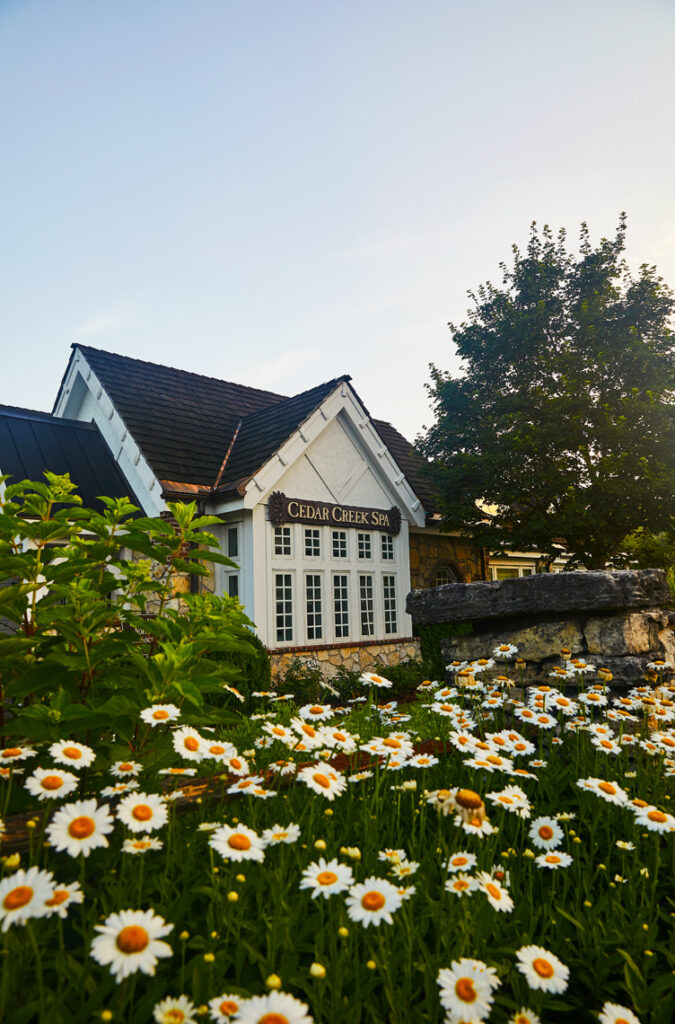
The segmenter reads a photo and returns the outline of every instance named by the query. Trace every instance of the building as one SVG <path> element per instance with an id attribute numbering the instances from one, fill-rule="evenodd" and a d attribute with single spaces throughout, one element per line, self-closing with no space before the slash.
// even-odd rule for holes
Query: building
<path id="1" fill-rule="evenodd" d="M 73 349 L 54 405 L 53 416 L 95 425 L 146 515 L 166 515 L 169 500 L 197 500 L 204 513 L 218 515 L 222 523 L 214 529 L 223 551 L 238 564 L 236 570 L 217 566 L 206 587 L 239 598 L 278 667 L 294 656 L 315 658 L 332 672 L 340 665 L 364 669 L 379 661 L 388 665 L 418 653 L 411 620 L 405 611 L 405 597 L 412 587 L 487 578 L 486 559 L 458 538 L 441 533 L 419 457 L 391 424 L 372 418 L 346 375 L 291 397 L 125 357 L 78 344 Z"/>

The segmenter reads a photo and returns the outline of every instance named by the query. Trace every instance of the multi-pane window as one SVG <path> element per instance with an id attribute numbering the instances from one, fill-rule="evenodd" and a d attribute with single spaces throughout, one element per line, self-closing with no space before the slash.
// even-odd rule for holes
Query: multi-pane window
<path id="1" fill-rule="evenodd" d="M 372 555 L 371 535 L 368 533 L 363 533 L 359 532 L 357 535 L 357 553 L 359 559 L 370 559 Z"/>
<path id="2" fill-rule="evenodd" d="M 372 575 L 359 575 L 359 598 L 360 602 L 361 636 L 370 636 L 374 635 L 374 610 L 373 587 L 373 579 Z"/>
<path id="3" fill-rule="evenodd" d="M 306 557 L 320 557 L 321 552 L 320 537 L 320 530 L 312 528 L 304 529 L 304 551 Z"/>
<path id="4" fill-rule="evenodd" d="M 347 537 L 347 532 L 340 530 L 332 530 L 332 553 L 334 558 L 348 558 Z"/>
<path id="5" fill-rule="evenodd" d="M 456 572 L 450 566 L 439 566 L 436 571 L 434 586 L 440 586 L 452 583 L 458 583 L 458 578 Z"/>
<path id="6" fill-rule="evenodd" d="M 291 526 L 274 527 L 274 555 L 291 555 Z"/>
<path id="7" fill-rule="evenodd" d="M 276 642 L 282 642 L 293 640 L 292 580 L 292 573 L 275 573 L 275 610 L 276 632 Z"/>
<path id="8" fill-rule="evenodd" d="M 317 574 L 308 574 L 305 578 L 307 640 L 321 640 L 323 635 L 321 581 L 321 576 Z"/>
<path id="9" fill-rule="evenodd" d="M 233 573 L 228 576 L 227 580 L 228 594 L 230 597 L 237 598 L 239 597 L 239 575 Z"/>
<path id="10" fill-rule="evenodd" d="M 348 637 L 349 633 L 348 592 L 348 576 L 342 574 L 333 576 L 334 627 L 336 640 Z"/>
<path id="11" fill-rule="evenodd" d="M 383 597 L 384 619 L 385 634 L 392 634 L 397 632 L 396 588 L 394 575 L 382 575 Z"/>
<path id="12" fill-rule="evenodd" d="M 393 537 L 389 534 L 381 533 L 381 556 L 383 560 L 394 560 L 394 548 Z"/>
<path id="13" fill-rule="evenodd" d="M 229 527 L 227 531 L 227 554 L 229 558 L 236 558 L 238 555 L 238 528 L 236 527 Z"/>

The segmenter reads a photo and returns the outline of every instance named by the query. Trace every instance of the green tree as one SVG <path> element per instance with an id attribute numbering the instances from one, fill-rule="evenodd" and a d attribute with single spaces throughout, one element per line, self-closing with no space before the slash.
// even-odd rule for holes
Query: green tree
<path id="1" fill-rule="evenodd" d="M 431 366 L 432 382 L 428 386 L 436 422 L 419 441 L 438 492 L 445 525 L 469 533 L 476 544 L 496 551 L 511 549 L 539 550 L 548 561 L 566 550 L 572 567 L 598 568 L 620 560 L 624 538 L 640 527 L 656 533 L 672 528 L 674 520 L 675 468 L 675 345 L 671 325 L 674 297 L 652 266 L 644 265 L 632 275 L 624 260 L 626 221 L 622 214 L 615 237 L 592 247 L 586 225 L 582 224 L 579 254 L 569 252 L 564 230 L 555 238 L 549 228 L 533 225 L 525 253 L 514 246 L 512 266 L 502 265 L 502 287 L 489 283 L 468 294 L 473 304 L 464 323 L 449 326 L 464 368 L 456 377 Z"/>

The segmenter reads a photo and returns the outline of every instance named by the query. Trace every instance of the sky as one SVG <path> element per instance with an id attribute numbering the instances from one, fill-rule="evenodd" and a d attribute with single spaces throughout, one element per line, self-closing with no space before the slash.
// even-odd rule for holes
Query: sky
<path id="1" fill-rule="evenodd" d="M 429 364 L 458 372 L 448 321 L 462 323 L 470 304 L 466 293 L 488 279 L 497 282 L 514 243 L 526 245 L 531 221 L 566 229 L 575 245 L 581 221 L 587 221 L 593 243 L 613 234 L 621 211 L 628 212 L 628 259 L 633 266 L 650 263 L 675 287 L 675 74 L 675 2 L 671 0 L 169 0 L 0 0 L 0 403 L 51 410 L 73 341 L 290 395 L 347 372 L 371 415 L 390 421 L 411 440 L 434 420 L 428 398 Z"/>

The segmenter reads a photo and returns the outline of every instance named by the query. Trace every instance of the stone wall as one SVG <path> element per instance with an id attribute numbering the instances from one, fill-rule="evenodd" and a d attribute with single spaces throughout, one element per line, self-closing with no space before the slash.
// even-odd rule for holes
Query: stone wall
<path id="1" fill-rule="evenodd" d="M 442 645 L 445 661 L 468 660 L 489 656 L 494 647 L 507 642 L 515 644 L 526 663 L 526 677 L 534 681 L 547 679 L 553 665 L 560 665 L 560 650 L 568 647 L 574 656 L 610 670 L 617 684 L 635 684 L 642 674 L 647 662 L 659 659 L 675 663 L 675 612 L 670 607 L 670 594 L 664 573 L 658 569 L 636 572 L 563 573 L 468 585 L 453 585 L 410 593 L 407 609 L 417 623 L 472 622 L 472 635 L 448 638 Z"/>
<path id="2" fill-rule="evenodd" d="M 420 643 L 415 637 L 402 640 L 371 644 L 340 644 L 318 648 L 314 647 L 305 649 L 294 648 L 282 651 L 270 651 L 273 680 L 284 674 L 290 662 L 296 657 L 303 662 L 318 662 L 325 678 L 329 679 L 333 677 L 341 666 L 350 671 L 374 671 L 376 666 L 394 666 L 411 659 L 420 659 Z"/>
<path id="3" fill-rule="evenodd" d="M 422 533 L 411 531 L 409 537 L 411 587 L 415 590 L 434 586 L 439 569 L 450 568 L 461 582 L 470 583 L 474 580 L 483 580 L 487 571 L 487 560 L 482 560 L 480 550 L 475 548 L 457 536 L 426 530 Z"/>

